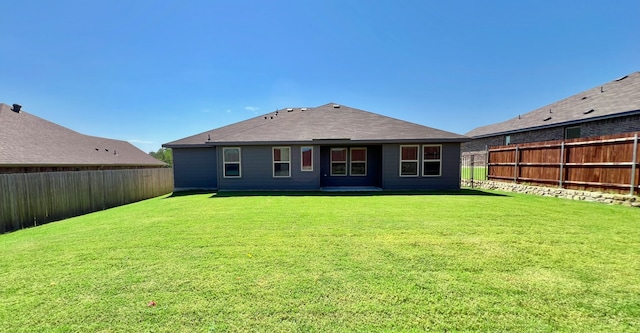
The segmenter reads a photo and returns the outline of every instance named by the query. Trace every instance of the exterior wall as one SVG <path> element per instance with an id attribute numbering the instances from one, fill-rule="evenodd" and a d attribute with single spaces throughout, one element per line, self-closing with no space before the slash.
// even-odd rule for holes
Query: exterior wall
<path id="1" fill-rule="evenodd" d="M 301 171 L 300 151 L 301 147 L 310 145 L 282 145 L 291 148 L 291 177 L 273 177 L 272 148 L 281 145 L 250 146 L 241 146 L 241 178 L 223 177 L 224 166 L 222 156 L 224 146 L 217 147 L 217 152 L 220 157 L 217 162 L 218 178 L 218 188 L 224 190 L 318 190 L 324 186 L 378 186 L 388 190 L 455 190 L 460 188 L 460 143 L 447 143 L 442 145 L 442 171 L 440 176 L 419 177 L 400 177 L 400 144 L 390 144 L 374 146 L 367 146 L 367 176 L 330 176 L 330 166 L 329 153 L 331 146 L 325 146 L 313 145 L 313 171 L 305 172 Z M 335 147 L 350 147 L 343 145 L 336 145 Z M 326 158 L 320 158 L 324 152 Z M 352 147 L 363 147 L 361 144 Z M 176 160 L 174 153 L 174 165 Z"/>
<path id="2" fill-rule="evenodd" d="M 356 145 L 352 146 L 340 145 L 334 145 L 330 146 L 321 146 L 321 167 L 320 172 L 322 177 L 321 182 L 321 187 L 336 186 L 368 186 L 381 187 L 382 150 L 381 146 L 370 146 Z M 330 154 L 331 148 L 348 148 L 347 168 L 349 168 L 350 163 L 349 148 L 359 148 L 361 147 L 367 148 L 367 169 L 366 176 L 331 176 L 331 165 Z"/>
<path id="3" fill-rule="evenodd" d="M 215 147 L 205 148 L 172 148 L 173 155 L 174 187 L 176 191 L 184 190 L 201 189 L 211 190 L 218 188 L 217 177 L 216 151 Z"/>
<path id="4" fill-rule="evenodd" d="M 640 115 L 627 116 L 588 122 L 566 126 L 561 126 L 538 130 L 520 132 L 511 134 L 511 144 L 514 144 L 558 140 L 563 140 L 565 135 L 565 127 L 581 126 L 580 136 L 585 137 L 598 136 L 640 131 Z M 498 135 L 496 136 L 476 139 L 462 144 L 462 152 L 484 151 L 487 146 L 505 145 L 505 135 Z"/>
<path id="5" fill-rule="evenodd" d="M 517 133 L 511 134 L 511 144 L 515 144 L 535 142 L 545 141 L 560 140 L 564 139 L 564 127 L 553 127 L 555 128 L 550 128 L 532 131 L 528 131 Z M 503 138 L 503 145 L 504 143 L 504 135 Z"/>
<path id="6" fill-rule="evenodd" d="M 499 145 L 504 145 L 504 136 L 494 136 L 492 137 L 474 139 L 470 141 L 462 143 L 461 148 L 463 152 L 469 152 L 486 151 L 487 147 Z"/>
<path id="7" fill-rule="evenodd" d="M 316 145 L 303 145 L 313 147 L 313 171 L 301 171 L 301 145 L 267 145 L 263 146 L 240 146 L 241 150 L 241 177 L 237 178 L 224 178 L 223 153 L 223 146 L 218 147 L 218 156 L 220 156 L 217 162 L 219 173 L 219 188 L 225 190 L 316 190 L 320 188 L 320 148 Z M 291 177 L 273 177 L 273 162 L 272 147 L 291 147 Z"/>
<path id="8" fill-rule="evenodd" d="M 640 115 L 634 115 L 632 116 L 622 117 L 597 121 L 582 124 L 581 129 L 581 137 L 599 136 L 640 131 Z"/>
<path id="9" fill-rule="evenodd" d="M 400 177 L 400 144 L 386 144 L 382 146 L 383 155 L 383 189 L 388 190 L 456 190 L 460 189 L 460 155 L 461 157 L 460 143 L 443 143 L 441 153 L 441 176 L 434 176 Z M 419 163 L 420 175 L 423 163 Z M 414 143 L 421 145 L 424 143 Z"/>

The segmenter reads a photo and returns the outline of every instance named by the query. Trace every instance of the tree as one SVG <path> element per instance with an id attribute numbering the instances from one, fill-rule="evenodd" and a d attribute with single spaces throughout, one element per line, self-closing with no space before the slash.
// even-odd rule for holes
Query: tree
<path id="1" fill-rule="evenodd" d="M 149 152 L 149 156 L 150 155 L 155 158 L 166 163 L 171 167 L 172 167 L 173 163 L 172 152 L 170 148 L 160 148 L 158 151 L 154 152 Z"/>

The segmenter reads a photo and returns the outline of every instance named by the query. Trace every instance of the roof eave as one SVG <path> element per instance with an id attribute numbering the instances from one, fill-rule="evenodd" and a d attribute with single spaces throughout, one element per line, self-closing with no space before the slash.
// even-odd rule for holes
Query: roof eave
<path id="1" fill-rule="evenodd" d="M 220 146 L 245 146 L 268 145 L 316 145 L 339 144 L 378 144 L 401 143 L 413 143 L 417 142 L 432 143 L 446 143 L 467 142 L 472 139 L 468 137 L 462 137 L 458 138 L 419 138 L 397 139 L 358 139 L 354 140 L 350 139 L 324 139 L 302 140 L 265 141 L 217 141 L 205 142 L 201 144 L 187 144 L 179 145 L 173 144 L 169 145 L 165 144 L 161 146 L 168 148 L 198 148 Z"/>
<path id="2" fill-rule="evenodd" d="M 169 165 L 167 163 L 155 164 L 64 164 L 56 163 L 58 164 L 44 163 L 31 163 L 33 164 L 26 163 L 17 163 L 15 164 L 0 164 L 0 168 L 11 167 L 11 168 L 20 167 L 164 167 Z"/>

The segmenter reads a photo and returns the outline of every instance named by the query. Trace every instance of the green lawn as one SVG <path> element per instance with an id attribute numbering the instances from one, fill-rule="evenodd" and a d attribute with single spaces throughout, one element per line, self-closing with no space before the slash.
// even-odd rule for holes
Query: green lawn
<path id="1" fill-rule="evenodd" d="M 467 167 L 466 165 L 465 167 L 461 167 L 461 179 L 465 180 L 469 180 L 473 177 L 474 180 L 478 180 L 478 181 L 487 179 L 487 174 L 486 176 L 487 168 L 483 166 Z"/>
<path id="2" fill-rule="evenodd" d="M 369 332 L 477 331 L 548 332 L 623 332 L 640 331 L 640 209 L 533 196 L 465 190 L 457 194 L 405 195 L 262 195 L 215 196 L 204 194 L 153 199 L 0 236 L 0 332 Z"/>

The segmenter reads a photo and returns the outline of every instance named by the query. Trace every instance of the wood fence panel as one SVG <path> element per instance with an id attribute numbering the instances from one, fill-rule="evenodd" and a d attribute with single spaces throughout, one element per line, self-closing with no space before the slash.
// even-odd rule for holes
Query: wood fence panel
<path id="1" fill-rule="evenodd" d="M 138 169 L 39 173 L 0 174 L 0 233 L 8 232 L 109 208 L 170 193 L 173 189 L 173 169 L 163 168 L 161 169 Z"/>
<path id="2" fill-rule="evenodd" d="M 524 166 L 520 167 L 519 177 L 523 179 L 533 179 L 545 182 L 553 182 L 557 183 L 559 178 L 559 166 L 548 166 L 544 165 L 542 166 Z"/>
<path id="3" fill-rule="evenodd" d="M 557 186 L 574 189 L 634 194 L 640 192 L 638 185 L 640 178 L 640 148 L 637 137 L 638 133 L 628 133 L 615 135 L 557 141 L 551 141 L 504 146 L 491 147 L 488 152 L 488 178 L 503 181 L 525 182 L 538 185 Z"/>
<path id="4" fill-rule="evenodd" d="M 553 163 L 557 164 L 560 163 L 560 156 L 559 152 L 561 147 L 557 147 L 547 147 L 536 149 L 521 149 L 519 157 L 520 161 L 535 161 L 538 163 Z"/>

